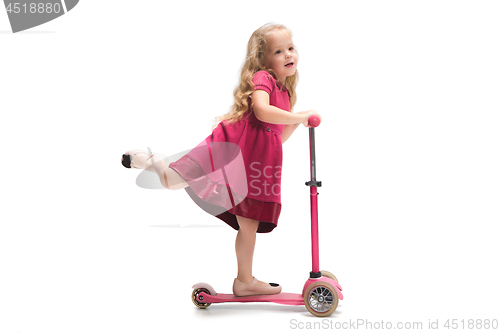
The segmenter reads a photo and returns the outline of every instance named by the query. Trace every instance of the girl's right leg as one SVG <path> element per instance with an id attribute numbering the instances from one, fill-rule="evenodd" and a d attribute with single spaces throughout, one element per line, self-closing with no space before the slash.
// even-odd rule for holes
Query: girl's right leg
<path id="1" fill-rule="evenodd" d="M 167 188 L 174 190 L 183 189 L 188 186 L 188 185 L 184 179 L 174 170 L 172 168 L 168 167 L 166 170 L 167 186 L 168 184 Z"/>
<path id="2" fill-rule="evenodd" d="M 170 190 L 174 190 L 183 189 L 189 185 L 185 181 L 176 171 L 169 167 L 165 167 L 165 163 L 168 166 L 170 163 L 167 158 L 157 161 L 154 161 L 152 166 L 145 169 L 148 171 L 154 172 L 158 175 L 163 186 Z"/>
<path id="3" fill-rule="evenodd" d="M 146 161 L 145 170 L 148 171 L 153 172 L 157 174 L 161 183 L 165 188 L 173 190 L 183 189 L 188 186 L 184 179 L 175 171 L 171 168 L 165 166 L 170 164 L 167 158 L 161 159 L 155 156 Z M 148 154 L 139 152 L 133 156 L 133 162 L 134 166 L 142 166 L 145 159 L 147 158 Z"/>

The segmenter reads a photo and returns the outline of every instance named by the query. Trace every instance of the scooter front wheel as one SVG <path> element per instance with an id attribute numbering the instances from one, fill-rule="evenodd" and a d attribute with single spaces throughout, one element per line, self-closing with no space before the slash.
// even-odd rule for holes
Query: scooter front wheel
<path id="1" fill-rule="evenodd" d="M 334 312 L 338 306 L 339 298 L 336 290 L 330 283 L 322 281 L 318 281 L 313 283 L 308 287 L 304 293 L 304 303 L 308 311 L 313 315 L 321 317 L 328 316 Z"/>
<path id="2" fill-rule="evenodd" d="M 198 295 L 202 292 L 204 292 L 210 295 L 210 291 L 205 288 L 199 288 L 192 291 L 192 300 L 195 305 L 200 308 L 204 309 L 211 305 L 213 303 L 205 303 L 198 301 Z"/>
<path id="3" fill-rule="evenodd" d="M 327 271 L 323 270 L 321 272 L 322 277 L 323 276 L 325 276 L 332 279 L 338 283 L 339 282 L 337 278 L 336 279 L 335 275 Z"/>

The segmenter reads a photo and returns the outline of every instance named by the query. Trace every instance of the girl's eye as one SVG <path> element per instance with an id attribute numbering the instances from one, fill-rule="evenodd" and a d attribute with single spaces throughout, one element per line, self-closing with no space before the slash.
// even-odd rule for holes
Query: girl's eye
<path id="1" fill-rule="evenodd" d="M 292 47 L 290 47 L 289 50 L 291 51 L 295 48 Z"/>
<path id="2" fill-rule="evenodd" d="M 282 52 L 279 50 L 278 51 L 277 50 L 275 54 L 278 54 Z"/>

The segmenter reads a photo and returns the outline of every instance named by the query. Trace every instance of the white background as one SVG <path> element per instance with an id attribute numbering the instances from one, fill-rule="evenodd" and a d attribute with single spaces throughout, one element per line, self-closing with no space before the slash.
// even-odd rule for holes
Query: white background
<path id="1" fill-rule="evenodd" d="M 204 311 L 196 308 L 190 300 L 193 283 L 208 282 L 220 293 L 230 293 L 236 272 L 235 231 L 197 207 L 184 191 L 146 190 L 134 185 L 139 171 L 123 168 L 120 155 L 130 149 L 151 147 L 155 152 L 171 155 L 194 147 L 210 134 L 213 118 L 228 111 L 251 32 L 270 21 L 289 26 L 300 55 L 297 111 L 317 109 L 324 123 L 316 130 L 318 177 L 324 184 L 319 190 L 320 234 L 320 267 L 337 274 L 346 296 L 330 319 L 334 323 L 362 319 L 376 323 L 421 322 L 426 329 L 429 321 L 452 319 L 500 319 L 498 253 L 500 142 L 500 46 L 500 6 L 497 1 L 264 1 L 240 2 L 194 1 L 81 1 L 71 12 L 57 19 L 21 33 L 12 34 L 6 12 L 0 9 L 1 210 L 0 239 L 0 333 L 35 332 L 166 332 L 176 325 L 180 329 L 249 332 L 293 329 L 291 321 L 305 325 L 323 322 L 301 306 L 266 304 L 214 304 Z M 281 283 L 284 292 L 300 293 L 310 271 L 309 188 L 303 185 L 309 178 L 308 131 L 301 125 L 283 146 L 282 209 L 278 227 L 270 234 L 258 234 L 254 258 L 254 275 L 261 280 Z"/>

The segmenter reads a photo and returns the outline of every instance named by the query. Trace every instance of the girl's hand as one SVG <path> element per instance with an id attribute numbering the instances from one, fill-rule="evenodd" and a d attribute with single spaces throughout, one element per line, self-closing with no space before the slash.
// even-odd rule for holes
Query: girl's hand
<path id="1" fill-rule="evenodd" d="M 320 119 L 321 121 L 321 115 L 317 112 L 314 110 L 311 110 L 307 111 L 298 112 L 299 114 L 303 114 L 303 120 L 300 122 L 306 127 L 310 127 L 308 123 L 309 117 L 311 117 L 313 115 L 317 115 Z"/>

